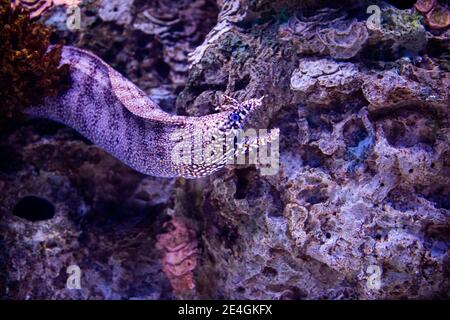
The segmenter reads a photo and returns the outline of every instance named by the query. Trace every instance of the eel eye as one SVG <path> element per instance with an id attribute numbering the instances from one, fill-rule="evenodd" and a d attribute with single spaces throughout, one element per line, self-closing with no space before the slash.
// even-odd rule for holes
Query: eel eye
<path id="1" fill-rule="evenodd" d="M 232 113 L 229 118 L 232 122 L 238 122 L 241 120 L 241 116 L 240 118 L 239 114 L 236 113 Z"/>

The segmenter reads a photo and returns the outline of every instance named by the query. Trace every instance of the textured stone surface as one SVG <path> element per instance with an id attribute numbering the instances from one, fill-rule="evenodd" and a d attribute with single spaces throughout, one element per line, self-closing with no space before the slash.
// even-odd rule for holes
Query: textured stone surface
<path id="1" fill-rule="evenodd" d="M 337 56 L 321 39 L 306 36 L 308 30 L 316 28 L 315 35 L 334 26 L 329 20 L 339 21 L 339 25 L 352 23 L 364 28 L 364 21 L 354 21 L 350 11 L 323 9 L 300 28 L 298 14 L 288 20 L 296 34 L 286 32 L 286 23 L 275 14 L 274 20 L 263 25 L 248 23 L 245 30 L 234 28 L 209 45 L 202 58 L 192 67 L 191 80 L 182 97 L 192 97 L 193 109 L 198 98 L 197 86 L 220 83 L 225 92 L 232 92 L 240 98 L 263 93 L 268 96 L 268 110 L 257 125 L 279 126 L 281 130 L 281 169 L 277 176 L 262 177 L 251 167 L 240 169 L 211 178 L 206 188 L 202 210 L 203 221 L 204 261 L 199 270 L 214 272 L 215 277 L 199 287 L 200 293 L 209 296 L 231 298 L 297 299 L 404 298 L 425 298 L 448 297 L 449 238 L 448 212 L 449 168 L 447 163 L 449 130 L 448 123 L 448 69 L 441 68 L 436 58 L 424 52 L 425 28 L 404 17 L 409 13 L 386 5 L 382 14 L 391 17 L 384 22 L 394 24 L 395 28 L 361 31 L 351 28 L 346 29 L 350 34 L 348 47 L 353 52 L 346 56 Z M 381 290 L 371 289 L 368 285 L 370 266 L 378 266 L 381 270 Z M 406 49 L 399 40 L 407 34 L 412 34 Z M 411 58 L 409 51 L 422 52 L 421 58 Z M 360 38 L 365 43 L 360 45 L 355 42 L 365 31 L 369 36 Z M 201 97 L 214 97 L 214 93 L 202 92 Z M 229 43 L 232 48 L 230 54 L 222 48 Z M 392 60 L 379 59 L 388 52 Z M 350 56 L 359 58 L 345 63 Z M 294 28 L 290 19 L 297 19 Z"/>
<path id="2" fill-rule="evenodd" d="M 0 179 L 2 186 L 0 195 L 1 211 L 0 227 L 2 231 L 0 240 L 2 248 L 0 262 L 3 278 L 1 282 L 1 297 L 23 299 L 52 298 L 75 299 L 171 298 L 170 286 L 163 272 L 153 236 L 162 224 L 164 206 L 168 205 L 173 184 L 171 180 L 157 181 L 134 172 L 94 146 L 88 144 L 70 131 L 45 122 L 23 127 L 1 144 L 2 155 Z M 12 215 L 18 201 L 30 194 L 49 201 L 55 207 L 55 215 L 52 219 L 33 222 Z M 67 277 L 66 269 L 74 263 L 82 269 L 82 291 L 65 289 Z M 29 209 L 35 215 L 40 215 L 33 206 Z"/>
<path id="3" fill-rule="evenodd" d="M 224 1 L 216 22 L 215 4 L 209 1 L 177 2 L 177 15 L 158 2 L 133 1 L 132 22 L 103 21 L 96 2 L 84 2 L 85 28 L 75 34 L 60 30 L 59 36 L 99 54 L 168 109 L 191 115 L 211 113 L 224 92 L 240 100 L 266 95 L 267 109 L 254 120 L 255 128 L 280 127 L 280 171 L 274 176 L 261 176 L 252 165 L 225 170 L 209 178 L 193 181 L 156 179 L 133 172 L 68 129 L 42 122 L 29 123 L 2 136 L 0 147 L 0 269 L 0 294 L 9 298 L 157 299 L 176 298 L 306 299 L 449 298 L 450 194 L 449 106 L 448 29 L 433 30 L 424 25 L 414 7 L 403 11 L 381 1 L 382 17 L 380 29 L 366 29 L 366 4 L 331 9 L 323 2 L 305 1 Z M 187 224 L 190 243 L 198 242 L 198 262 L 192 273 L 195 289 L 186 296 L 175 292 L 162 267 L 171 256 L 155 247 L 157 240 L 171 233 L 162 226 L 173 217 Z M 31 223 L 11 214 L 18 201 L 29 194 L 44 198 L 55 206 L 55 218 Z M 67 266 L 76 263 L 83 269 L 82 291 L 64 290 Z M 381 269 L 381 289 L 368 287 L 371 265 Z"/>

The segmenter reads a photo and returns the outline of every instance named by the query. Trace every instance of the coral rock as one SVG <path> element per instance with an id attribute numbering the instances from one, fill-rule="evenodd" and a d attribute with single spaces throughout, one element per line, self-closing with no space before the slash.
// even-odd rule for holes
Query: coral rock
<path id="1" fill-rule="evenodd" d="M 99 4 L 99 17 L 105 21 L 114 21 L 118 23 L 116 24 L 122 25 L 126 25 L 132 22 L 132 13 L 134 0 L 101 0 Z"/>
<path id="2" fill-rule="evenodd" d="M 360 87 L 359 72 L 355 65 L 348 63 L 340 63 L 333 60 L 326 59 L 314 60 L 305 60 L 300 61 L 299 68 L 293 72 L 290 85 L 292 90 L 302 92 L 307 100 L 312 103 L 321 104 L 325 104 L 329 103 L 338 95 L 344 93 L 350 94 L 355 91 Z"/>
<path id="3" fill-rule="evenodd" d="M 115 299 L 161 299 L 189 297 L 219 299 L 450 299 L 450 242 L 448 218 L 450 213 L 449 83 L 447 46 L 448 30 L 427 32 L 421 15 L 415 10 L 401 10 L 380 1 L 382 24 L 375 30 L 369 29 L 366 41 L 362 23 L 367 19 L 366 1 L 340 1 L 341 8 L 328 8 L 329 1 L 245 0 L 215 1 L 134 1 L 132 26 L 102 21 L 91 6 L 82 7 L 84 20 L 91 25 L 76 34 L 60 33 L 72 44 L 90 49 L 169 107 L 176 103 L 179 113 L 197 115 L 211 113 L 224 93 L 240 100 L 265 95 L 264 110 L 253 119 L 253 128 L 280 128 L 279 172 L 262 177 L 253 165 L 230 168 L 205 179 L 190 181 L 157 179 L 137 174 L 66 128 L 39 122 L 22 126 L 0 140 L 0 228 L 0 283 L 0 295 L 7 298 Z M 16 205 L 31 195 L 53 203 L 55 217 L 33 223 L 13 214 Z M 67 265 L 79 264 L 83 272 L 81 292 L 64 290 Z M 380 271 L 380 289 L 368 285 L 374 268 Z M 188 64 L 186 48 L 192 49 L 192 64 Z M 359 36 L 357 43 L 346 31 Z M 332 39 L 339 45 L 331 52 Z M 342 53 L 353 58 L 336 58 Z"/>
<path id="4" fill-rule="evenodd" d="M 431 29 L 440 29 L 447 28 L 450 24 L 450 10 L 447 8 L 443 6 L 437 5 L 430 11 L 426 15 L 428 23 Z"/>
<path id="5" fill-rule="evenodd" d="M 418 0 L 415 4 L 415 8 L 422 13 L 426 13 L 430 11 L 436 4 L 437 1 L 435 0 Z"/>
<path id="6" fill-rule="evenodd" d="M 195 284 L 193 276 L 193 271 L 197 265 L 198 254 L 197 243 L 195 233 L 191 230 L 181 221 L 177 219 L 173 219 L 162 227 L 167 229 L 169 231 L 157 236 L 157 248 L 163 252 L 163 256 L 162 261 L 163 265 L 163 269 L 170 282 L 175 293 L 180 294 L 195 288 Z"/>

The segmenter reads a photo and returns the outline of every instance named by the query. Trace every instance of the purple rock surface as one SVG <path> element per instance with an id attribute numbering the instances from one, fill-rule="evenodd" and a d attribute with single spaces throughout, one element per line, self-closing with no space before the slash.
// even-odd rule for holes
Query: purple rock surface
<path id="1" fill-rule="evenodd" d="M 335 299 L 450 299 L 450 152 L 448 28 L 432 29 L 416 8 L 397 8 L 388 2 L 380 2 L 381 25 L 368 25 L 365 1 L 344 1 L 340 7 L 325 1 L 210 1 L 112 1 L 90 0 L 81 2 L 82 29 L 70 32 L 61 22 L 66 12 L 57 6 L 40 18 L 56 28 L 55 38 L 65 39 L 67 44 L 92 51 L 137 85 L 168 112 L 194 116 L 212 114 L 223 93 L 241 101 L 265 95 L 264 108 L 251 120 L 253 128 L 280 128 L 280 170 L 274 175 L 262 175 L 254 165 L 230 167 L 197 180 L 154 178 L 136 172 L 71 129 L 45 120 L 32 120 L 0 136 L 0 297 L 6 299 Z M 191 257 L 185 250 L 181 259 L 171 250 L 169 235 L 174 234 L 173 244 L 189 242 L 176 239 L 176 231 L 167 229 L 170 221 L 180 221 L 197 257 L 196 264 L 182 265 Z M 77 265 L 82 272 L 80 290 L 67 290 L 68 266 Z M 190 270 L 186 291 L 173 290 L 173 275 L 185 275 Z M 156 244 L 163 234 L 166 251 L 162 252 Z M 179 268 L 171 267 L 169 277 L 165 266 L 175 260 Z"/>

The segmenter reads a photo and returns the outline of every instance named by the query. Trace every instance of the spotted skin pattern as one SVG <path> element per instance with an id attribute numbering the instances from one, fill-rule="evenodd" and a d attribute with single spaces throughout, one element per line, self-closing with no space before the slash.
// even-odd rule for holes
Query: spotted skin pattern
<path id="1" fill-rule="evenodd" d="M 172 157 L 174 148 L 180 141 L 180 134 L 175 134 L 181 132 L 181 138 L 185 139 L 199 133 L 209 133 L 200 146 L 202 148 L 212 142 L 217 134 L 222 134 L 228 131 L 243 128 L 247 121 L 249 115 L 256 111 L 262 104 L 262 99 L 252 99 L 242 103 L 226 96 L 226 104 L 218 108 L 221 112 L 199 117 L 191 117 L 172 115 L 165 112 L 141 90 L 99 58 L 93 54 L 77 48 L 65 46 L 62 51 L 61 64 L 69 64 L 71 69 L 72 88 L 55 98 L 47 98 L 42 105 L 29 107 L 26 111 L 31 117 L 51 119 L 73 128 L 91 141 L 134 169 L 147 175 L 170 178 L 174 177 L 195 178 L 209 175 L 226 165 L 226 155 L 211 161 L 188 163 L 177 163 Z"/>

